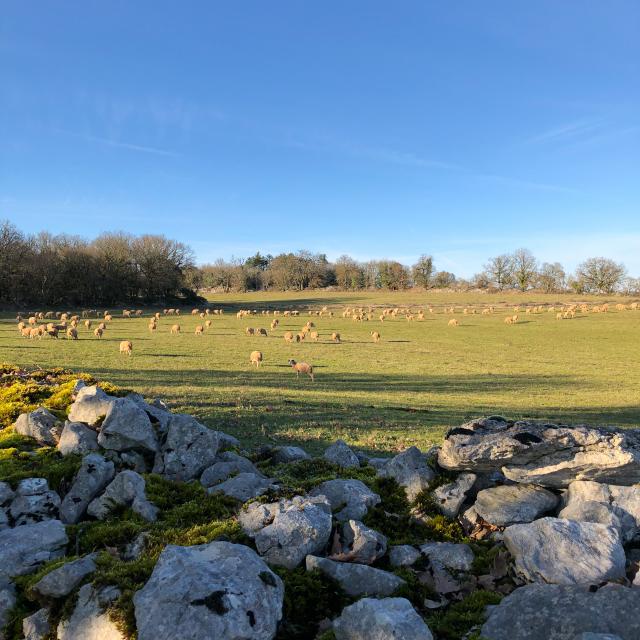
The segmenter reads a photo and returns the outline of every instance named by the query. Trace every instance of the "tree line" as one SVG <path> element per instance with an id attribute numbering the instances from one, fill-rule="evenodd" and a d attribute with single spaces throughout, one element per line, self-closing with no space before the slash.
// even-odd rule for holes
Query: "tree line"
<path id="1" fill-rule="evenodd" d="M 283 253 L 275 256 L 258 253 L 246 259 L 218 260 L 211 264 L 196 266 L 194 253 L 186 244 L 158 235 L 136 236 L 120 232 L 103 234 L 91 240 L 75 236 L 42 233 L 26 235 L 10 223 L 0 221 L 0 305 L 56 307 L 62 305 L 95 306 L 142 303 L 189 302 L 196 299 L 196 292 L 202 288 L 221 291 L 298 290 L 333 287 L 345 290 L 399 290 L 414 287 L 425 289 L 541 290 L 545 292 L 606 293 L 621 292 L 640 296 L 640 278 L 628 278 L 624 265 L 607 258 L 596 257 L 586 260 L 572 273 L 567 273 L 560 263 L 540 263 L 527 248 L 496 256 L 487 261 L 482 271 L 469 279 L 459 278 L 449 271 L 437 269 L 432 256 L 424 254 L 411 266 L 392 260 L 358 261 L 344 254 L 331 263 L 325 254 L 306 251 Z"/>
<path id="2" fill-rule="evenodd" d="M 139 302 L 151 302 L 194 298 L 192 277 L 197 271 L 193 252 L 186 244 L 157 235 L 132 236 L 124 233 L 105 233 L 92 240 L 66 235 L 54 235 L 44 232 L 33 235 L 25 235 L 10 223 L 0 221 L 0 304 L 22 306 L 27 304 L 53 307 L 64 304 L 82 306 L 125 304 Z"/>
<path id="3" fill-rule="evenodd" d="M 615 293 L 640 294 L 640 278 L 628 278 L 624 265 L 607 258 L 599 257 L 590 258 L 579 265 L 573 273 L 567 273 L 560 263 L 539 262 L 528 249 L 520 249 L 510 254 L 503 254 L 489 259 L 481 272 L 468 279 L 459 278 L 447 270 L 437 270 L 432 255 L 422 255 L 415 264 L 408 266 L 392 260 L 376 260 L 359 262 L 344 254 L 331 264 L 325 255 L 302 251 L 271 256 L 258 253 L 248 259 L 220 260 L 201 266 L 197 275 L 199 287 L 224 291 L 279 290 L 299 290 L 332 286 L 345 290 L 379 289 L 398 290 L 414 287 L 433 289 L 533 290 L 540 290 L 547 293 L 573 292 L 578 293 Z"/>

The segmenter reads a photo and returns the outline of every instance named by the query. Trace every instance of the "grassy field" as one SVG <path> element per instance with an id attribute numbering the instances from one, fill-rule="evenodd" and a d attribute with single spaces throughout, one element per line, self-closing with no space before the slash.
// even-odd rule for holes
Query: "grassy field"
<path id="1" fill-rule="evenodd" d="M 248 444 L 266 441 L 300 444 L 315 452 L 339 437 L 368 451 L 393 452 L 412 444 L 423 447 L 439 441 L 447 428 L 473 417 L 496 413 L 516 418 L 530 417 L 575 423 L 640 425 L 640 311 L 615 311 L 615 303 L 627 301 L 614 298 L 608 314 L 578 314 L 574 319 L 557 321 L 554 313 L 524 314 L 526 305 L 579 303 L 602 304 L 606 300 L 534 294 L 458 294 L 308 292 L 212 295 L 211 306 L 225 309 L 224 316 L 211 316 L 212 326 L 202 337 L 194 336 L 194 327 L 203 321 L 185 311 L 181 317 L 182 335 L 169 335 L 169 328 L 177 319 L 162 317 L 156 334 L 148 333 L 149 309 L 141 319 L 114 318 L 100 341 L 81 325 L 78 342 L 61 339 L 28 340 L 18 335 L 14 314 L 0 315 L 0 360 L 24 366 L 63 367 L 85 372 L 152 397 L 162 397 L 176 410 L 193 413 L 210 425 L 233 434 Z M 360 322 L 340 317 L 345 306 L 412 306 L 414 310 L 432 305 L 435 313 L 426 313 L 424 321 L 407 322 L 403 317 L 384 321 Z M 237 309 L 300 309 L 300 318 L 280 318 L 280 326 L 273 333 L 268 327 L 273 316 L 234 317 Z M 282 337 L 285 330 L 297 331 L 311 318 L 321 335 L 319 343 L 286 344 Z M 316 381 L 296 376 L 286 363 L 290 357 L 314 364 Z M 264 353 L 264 365 L 258 370 L 249 366 L 249 353 L 256 348 Z M 307 310 L 328 305 L 335 317 L 308 318 Z M 245 326 L 266 327 L 270 335 L 264 338 L 244 336 Z M 519 324 L 507 327 L 503 321 L 517 303 L 521 306 Z M 462 315 L 463 306 L 480 310 L 489 305 L 496 307 L 494 315 Z M 118 346 L 122 339 L 133 340 L 133 357 L 120 356 Z M 342 334 L 341 345 L 329 340 L 332 330 Z M 370 331 L 381 331 L 382 342 L 373 344 Z M 456 305 L 454 316 L 444 314 L 444 306 Z M 459 318 L 461 327 L 448 327 L 451 317 Z"/>

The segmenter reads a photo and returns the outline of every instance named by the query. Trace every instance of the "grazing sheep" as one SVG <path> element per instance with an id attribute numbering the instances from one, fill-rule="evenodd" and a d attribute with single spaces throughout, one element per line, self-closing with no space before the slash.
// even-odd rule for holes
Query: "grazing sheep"
<path id="1" fill-rule="evenodd" d="M 258 328 L 256 331 L 256 335 L 260 336 L 267 337 L 267 330 L 263 328 Z"/>
<path id="2" fill-rule="evenodd" d="M 157 331 L 157 324 L 154 322 L 150 322 L 148 326 L 149 331 L 153 333 L 153 332 Z"/>
<path id="3" fill-rule="evenodd" d="M 36 316 L 32 316 L 28 318 L 28 324 L 32 326 L 37 324 L 37 320 Z"/>
<path id="4" fill-rule="evenodd" d="M 254 336 L 255 334 L 255 329 L 251 327 L 246 327 L 245 330 L 245 334 L 248 336 Z"/>
<path id="5" fill-rule="evenodd" d="M 104 322 L 100 322 L 98 326 L 98 328 L 102 330 L 103 332 L 106 328 L 106 324 Z"/>
<path id="6" fill-rule="evenodd" d="M 309 321 L 305 324 L 305 328 L 308 330 L 315 327 L 315 325 L 313 322 Z"/>
<path id="7" fill-rule="evenodd" d="M 77 330 L 73 327 L 69 327 L 66 332 L 67 339 L 77 340 L 78 338 Z"/>
<path id="8" fill-rule="evenodd" d="M 99 326 L 94 330 L 94 336 L 100 339 L 101 339 L 103 335 L 104 329 Z"/>
<path id="9" fill-rule="evenodd" d="M 289 364 L 296 372 L 297 379 L 301 373 L 306 374 L 314 381 L 313 367 L 307 363 L 303 362 L 299 362 L 299 363 L 292 359 L 290 359 Z"/>
<path id="10" fill-rule="evenodd" d="M 192 308 L 191 314 L 194 316 L 199 314 L 200 312 L 200 310 L 196 308 L 194 308 L 193 310 Z"/>
<path id="11" fill-rule="evenodd" d="M 155 320 L 159 320 L 161 316 L 160 312 L 156 312 L 154 316 L 157 319 Z"/>
<path id="12" fill-rule="evenodd" d="M 22 338 L 23 337 L 31 338 L 31 328 L 27 326 L 25 326 L 21 331 Z"/>
<path id="13" fill-rule="evenodd" d="M 212 321 L 208 319 L 205 322 L 205 326 L 207 329 L 211 327 Z"/>
<path id="14" fill-rule="evenodd" d="M 273 320 L 272 321 L 270 327 L 272 331 L 276 329 L 279 323 L 279 320 L 275 319 Z"/>
<path id="15" fill-rule="evenodd" d="M 318 342 L 319 338 L 319 332 L 317 331 L 311 331 L 309 334 L 311 340 L 315 342 Z"/>
<path id="16" fill-rule="evenodd" d="M 170 333 L 172 334 L 180 334 L 181 328 L 179 324 L 175 324 L 171 326 Z"/>
<path id="17" fill-rule="evenodd" d="M 52 338 L 58 339 L 58 328 L 54 326 L 50 326 L 52 327 L 47 327 L 46 333 Z"/>
<path id="18" fill-rule="evenodd" d="M 41 337 L 41 334 L 39 328 L 33 327 L 32 326 L 29 330 L 28 336 L 30 339 L 39 338 Z"/>
<path id="19" fill-rule="evenodd" d="M 504 319 L 504 323 L 509 325 L 513 324 L 513 320 L 512 316 L 508 316 Z"/>
<path id="20" fill-rule="evenodd" d="M 453 326 L 455 327 L 460 325 L 459 321 L 457 319 L 453 318 L 448 322 L 448 326 Z"/>
<path id="21" fill-rule="evenodd" d="M 296 342 L 300 342 L 306 339 L 306 332 L 302 331 L 298 333 L 297 336 Z"/>
<path id="22" fill-rule="evenodd" d="M 122 317 L 125 318 L 131 318 L 131 311 L 129 310 L 123 310 L 122 313 Z"/>
<path id="23" fill-rule="evenodd" d="M 255 364 L 256 368 L 260 368 L 259 367 L 263 359 L 263 355 L 261 351 L 252 351 L 250 355 L 250 362 L 252 365 Z"/>
<path id="24" fill-rule="evenodd" d="M 284 341 L 290 343 L 294 341 L 294 336 L 293 332 L 288 331 L 284 333 Z"/>
<path id="25" fill-rule="evenodd" d="M 24 322 L 22 321 L 20 321 L 17 326 L 18 330 L 18 332 L 22 332 L 22 331 L 25 327 L 26 326 Z"/>
<path id="26" fill-rule="evenodd" d="M 341 338 L 340 333 L 336 332 L 333 332 L 331 336 L 332 341 L 336 343 L 340 343 L 341 342 Z"/>
<path id="27" fill-rule="evenodd" d="M 112 315 L 108 315 L 110 314 L 106 315 L 105 314 L 104 319 L 107 323 L 108 322 L 112 321 Z"/>
<path id="28" fill-rule="evenodd" d="M 91 320 L 85 320 L 84 325 L 87 330 L 90 330 L 92 324 Z"/>
<path id="29" fill-rule="evenodd" d="M 380 333 L 376 331 L 372 331 L 370 335 L 371 335 L 372 338 L 374 343 L 378 343 L 380 341 L 381 337 Z"/>
<path id="30" fill-rule="evenodd" d="M 132 342 L 129 340 L 125 340 L 120 342 L 119 348 L 119 352 L 122 354 L 126 354 L 129 356 L 133 355 L 132 354 Z"/>
<path id="31" fill-rule="evenodd" d="M 197 325 L 194 332 L 196 336 L 200 336 L 203 335 L 204 331 L 204 327 L 201 325 Z"/>
<path id="32" fill-rule="evenodd" d="M 556 312 L 556 320 L 562 320 L 563 318 L 563 314 L 562 312 L 558 312 L 557 314 Z"/>

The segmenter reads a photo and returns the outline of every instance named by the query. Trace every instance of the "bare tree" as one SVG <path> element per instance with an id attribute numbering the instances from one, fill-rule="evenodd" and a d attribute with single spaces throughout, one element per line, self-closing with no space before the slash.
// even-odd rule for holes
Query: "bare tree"
<path id="1" fill-rule="evenodd" d="M 551 293 L 563 291 L 567 287 L 566 274 L 561 264 L 557 262 L 553 263 L 543 263 L 538 276 L 538 282 L 541 289 L 547 293 Z"/>
<path id="2" fill-rule="evenodd" d="M 514 267 L 512 257 L 506 254 L 502 254 L 491 259 L 485 264 L 484 269 L 494 286 L 500 290 L 512 284 Z"/>
<path id="3" fill-rule="evenodd" d="M 524 248 L 520 248 L 514 252 L 511 258 L 513 278 L 515 285 L 523 292 L 535 285 L 538 269 L 538 264 L 537 260 L 529 250 Z"/>
<path id="4" fill-rule="evenodd" d="M 626 273 L 625 265 L 603 257 L 590 258 L 580 264 L 576 270 L 575 278 L 581 285 L 586 292 L 601 293 L 613 293 L 620 285 Z"/>
<path id="5" fill-rule="evenodd" d="M 432 279 L 435 268 L 434 267 L 433 256 L 423 254 L 412 267 L 412 272 L 413 280 L 415 285 L 426 289 L 430 287 L 432 283 Z"/>

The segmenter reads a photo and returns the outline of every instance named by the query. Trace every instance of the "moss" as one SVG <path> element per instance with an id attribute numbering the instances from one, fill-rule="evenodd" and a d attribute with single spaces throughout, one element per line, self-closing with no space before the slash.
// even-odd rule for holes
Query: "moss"
<path id="1" fill-rule="evenodd" d="M 481 575 L 489 573 L 492 567 L 496 557 L 504 548 L 501 544 L 497 544 L 486 541 L 479 541 L 471 544 L 470 545 L 474 553 L 474 559 L 472 567 L 472 573 L 475 575 Z"/>
<path id="2" fill-rule="evenodd" d="M 277 567 L 273 569 L 283 581 L 285 589 L 283 611 L 283 619 L 279 628 L 277 638 L 281 640 L 306 640 L 315 637 L 320 621 L 326 618 L 333 618 L 341 613 L 343 608 L 352 601 L 335 581 L 316 570 L 308 572 L 302 567 L 291 570 Z"/>
<path id="3" fill-rule="evenodd" d="M 427 624 L 436 637 L 440 640 L 461 640 L 472 628 L 482 624 L 486 618 L 485 611 L 487 606 L 498 604 L 502 598 L 499 594 L 483 590 L 479 590 L 472 593 L 459 602 L 450 605 L 446 610 L 434 612 L 426 617 Z"/>
<path id="4" fill-rule="evenodd" d="M 424 605 L 424 599 L 434 599 L 436 596 L 426 585 L 420 582 L 418 575 L 414 570 L 406 568 L 399 568 L 394 570 L 394 573 L 405 580 L 406 584 L 398 588 L 394 594 L 394 597 L 403 597 L 407 599 L 420 611 Z"/>

